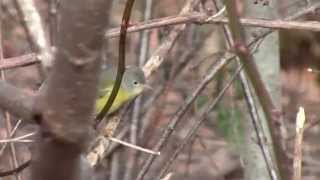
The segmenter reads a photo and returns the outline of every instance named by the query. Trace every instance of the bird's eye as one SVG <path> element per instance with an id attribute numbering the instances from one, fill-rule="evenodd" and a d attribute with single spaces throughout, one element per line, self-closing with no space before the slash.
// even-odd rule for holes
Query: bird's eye
<path id="1" fill-rule="evenodd" d="M 133 82 L 134 85 L 138 85 L 138 82 L 136 81 Z"/>

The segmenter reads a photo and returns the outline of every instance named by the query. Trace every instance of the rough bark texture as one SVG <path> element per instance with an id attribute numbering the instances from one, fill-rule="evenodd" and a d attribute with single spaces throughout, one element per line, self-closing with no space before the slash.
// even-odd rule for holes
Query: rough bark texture
<path id="1" fill-rule="evenodd" d="M 92 113 L 96 96 L 98 79 L 98 75 L 100 71 L 100 50 L 102 46 L 103 36 L 107 21 L 110 1 L 100 0 L 91 1 L 83 0 L 64 0 L 60 2 L 57 42 L 57 51 L 52 71 L 49 78 L 46 90 L 38 99 L 34 116 L 41 125 L 41 132 L 37 141 L 37 146 L 32 165 L 32 179 L 36 180 L 51 179 L 70 180 L 89 179 L 93 179 L 90 169 L 83 170 L 85 164 L 81 158 L 81 154 L 86 147 L 92 131 Z"/>

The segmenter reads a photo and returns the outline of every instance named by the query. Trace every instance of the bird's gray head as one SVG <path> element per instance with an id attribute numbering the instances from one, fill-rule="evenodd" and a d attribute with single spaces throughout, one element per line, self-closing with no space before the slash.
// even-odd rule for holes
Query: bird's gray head
<path id="1" fill-rule="evenodd" d="M 122 89 L 125 90 L 131 94 L 129 95 L 135 97 L 133 96 L 139 95 L 147 86 L 146 85 L 146 81 L 144 73 L 141 68 L 134 66 L 128 66 L 130 67 L 126 67 L 122 80 L 121 85 Z M 117 70 L 116 68 L 108 68 L 103 70 L 100 80 L 100 88 L 104 88 L 110 85 L 110 84 L 114 84 L 116 78 Z"/>
<path id="2" fill-rule="evenodd" d="M 124 89 L 131 90 L 129 91 L 136 93 L 134 94 L 139 94 L 144 90 L 145 84 L 146 83 L 145 76 L 141 68 L 133 66 L 131 67 L 127 67 L 125 71 L 121 85 Z"/>

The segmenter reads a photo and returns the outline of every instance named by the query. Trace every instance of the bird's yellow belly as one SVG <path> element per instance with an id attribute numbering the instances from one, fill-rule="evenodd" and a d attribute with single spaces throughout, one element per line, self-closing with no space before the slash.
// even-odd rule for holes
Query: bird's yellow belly
<path id="1" fill-rule="evenodd" d="M 125 102 L 130 100 L 131 99 L 129 95 L 120 88 L 115 100 L 114 101 L 111 107 L 108 112 L 108 114 L 115 112 L 118 109 L 124 104 L 125 104 Z M 109 99 L 110 93 L 108 93 L 102 97 L 98 98 L 96 102 L 96 113 L 98 114 L 102 109 L 105 105 L 108 99 Z"/>

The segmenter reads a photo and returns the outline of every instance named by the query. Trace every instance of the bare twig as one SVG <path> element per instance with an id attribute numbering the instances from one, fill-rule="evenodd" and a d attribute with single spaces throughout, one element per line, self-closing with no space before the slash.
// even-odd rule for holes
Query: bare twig
<path id="1" fill-rule="evenodd" d="M 29 41 L 30 41 L 32 49 L 33 50 L 37 53 L 37 58 L 41 61 L 45 71 L 46 70 L 48 69 L 52 66 L 53 56 L 51 51 L 51 47 L 48 40 L 46 38 L 45 32 L 41 20 L 39 13 L 35 7 L 34 3 L 33 1 L 15 0 L 14 1 L 14 2 L 22 19 L 22 23 L 27 35 Z"/>
<path id="2" fill-rule="evenodd" d="M 170 180 L 173 174 L 174 173 L 168 173 L 165 177 L 160 180 Z"/>
<path id="3" fill-rule="evenodd" d="M 160 152 L 156 152 L 148 149 L 143 148 L 133 144 L 129 143 L 123 141 L 118 139 L 119 138 L 114 138 L 110 136 L 99 136 L 96 140 L 96 142 L 93 146 L 92 150 L 88 153 L 86 157 L 88 160 L 91 166 L 96 166 L 99 161 L 100 160 L 104 158 L 109 151 L 110 154 L 110 143 L 112 142 L 116 142 L 114 143 L 119 144 L 130 147 L 130 148 L 145 152 L 156 155 L 160 155 Z M 124 129 L 127 131 L 128 131 L 128 129 Z M 114 128 L 111 129 L 114 130 Z M 106 151 L 109 150 L 108 152 Z"/>
<path id="4" fill-rule="evenodd" d="M 176 68 L 172 68 L 172 70 L 170 74 L 170 78 L 165 78 L 165 82 L 159 87 L 153 91 L 153 95 L 149 96 L 143 106 L 143 110 L 148 110 L 141 121 L 143 124 L 142 123 L 142 128 L 138 131 L 140 131 L 140 137 L 144 137 L 144 135 L 147 129 L 150 124 L 150 119 L 152 119 L 154 112 L 157 111 L 157 105 L 154 104 L 161 95 L 167 88 L 168 87 L 170 87 L 170 82 L 173 82 L 187 65 L 191 62 L 199 49 L 204 41 L 199 40 L 195 41 L 193 37 L 196 35 L 195 27 L 190 27 L 188 32 L 185 36 L 189 38 L 187 39 L 192 39 L 186 43 L 182 43 L 185 45 L 184 49 L 189 49 L 188 51 L 184 51 L 175 64 Z M 146 136 L 149 138 L 145 139 L 146 143 L 150 137 L 151 136 Z M 153 107 L 151 108 L 148 107 Z"/>
<path id="5" fill-rule="evenodd" d="M 119 124 L 120 120 L 121 119 L 123 118 L 123 114 L 120 114 L 121 118 L 118 116 L 112 117 L 108 122 L 103 131 L 100 132 L 101 134 L 94 142 L 91 146 L 88 153 L 87 153 L 86 157 L 89 162 L 91 166 L 96 166 L 103 159 L 111 154 L 115 153 L 115 149 L 121 145 L 118 143 L 113 142 L 107 138 L 105 137 L 112 137 Z M 117 135 L 116 139 L 123 139 L 126 135 L 128 131 L 128 126 L 127 126 Z M 112 175 L 110 176 L 114 176 L 116 175 Z"/>
<path id="6" fill-rule="evenodd" d="M 133 106 L 133 109 L 131 121 L 130 142 L 133 144 L 138 144 L 138 140 L 139 140 L 138 136 L 139 132 L 138 130 L 140 122 L 139 121 L 140 114 L 141 110 L 142 100 L 143 100 L 141 96 L 140 96 L 135 99 Z M 147 59 L 148 53 L 149 55 L 150 36 L 150 32 L 148 31 L 143 31 L 141 34 L 140 47 L 140 51 L 139 55 L 138 62 L 139 67 L 142 67 L 145 63 Z M 129 155 L 128 161 L 126 164 L 126 172 L 125 170 L 124 180 L 130 180 L 134 178 L 134 170 L 136 166 L 138 157 L 139 155 L 138 151 L 134 151 L 130 148 L 129 150 L 128 157 Z M 153 4 L 153 0 L 145 0 L 144 20 L 149 20 L 151 16 Z"/>
<path id="7" fill-rule="evenodd" d="M 159 151 L 165 144 L 167 140 L 171 134 L 177 124 L 181 119 L 181 118 L 187 110 L 197 96 L 210 80 L 214 77 L 217 72 L 237 56 L 230 56 L 232 57 L 224 58 L 220 59 L 217 64 L 215 64 L 213 68 L 209 73 L 203 80 L 190 97 L 188 97 L 184 104 L 181 106 L 175 115 L 169 122 L 170 122 L 167 128 L 162 136 L 160 140 L 155 146 L 153 150 L 155 151 Z M 137 179 L 141 178 L 142 179 L 144 175 L 143 173 L 146 173 L 156 157 L 150 156 L 146 161 Z M 265 37 L 269 33 L 263 33 L 263 34 L 255 39 L 251 42 L 249 44 L 250 46 L 253 45 L 259 40 Z"/>
<path id="8" fill-rule="evenodd" d="M 188 23 L 198 23 L 202 24 L 204 23 L 223 24 L 227 24 L 229 19 L 222 17 L 215 17 L 215 15 L 209 15 L 205 13 L 193 12 L 186 14 L 181 14 L 176 16 L 172 16 L 161 18 L 151 20 L 135 24 L 128 28 L 128 33 L 141 31 L 142 30 L 148 30 L 167 26 L 183 24 Z M 281 29 L 297 29 L 315 31 L 317 32 L 320 31 L 320 23 L 316 21 L 305 21 L 301 22 L 297 21 L 292 21 L 292 19 L 295 19 L 315 10 L 320 7 L 320 3 L 315 3 L 311 6 L 303 9 L 297 12 L 295 15 L 285 18 L 285 20 L 277 20 L 255 19 L 250 19 L 244 18 L 240 19 L 240 23 L 246 26 L 264 27 L 268 28 Z M 105 34 L 106 38 L 113 38 L 119 36 L 119 28 L 109 29 Z M 215 18 L 209 18 L 213 16 Z"/>
<path id="9" fill-rule="evenodd" d="M 29 133 L 25 135 L 9 139 L 0 140 L 0 143 L 5 143 L 20 142 L 33 142 L 32 140 L 24 139 L 27 138 L 36 134 L 36 132 L 32 132 L 34 133 Z"/>
<path id="10" fill-rule="evenodd" d="M 13 165 L 14 168 L 17 168 L 18 166 L 18 162 L 16 153 L 16 149 L 14 144 L 9 144 L 10 148 L 11 157 L 11 161 Z M 6 127 L 7 135 L 10 136 L 12 128 L 11 120 L 10 115 L 8 111 L 4 111 L 3 113 L 5 118 Z M 2 29 L 2 20 L 3 16 L 1 12 L 0 13 L 0 61 L 3 61 L 4 57 L 3 51 L 2 46 L 3 48 L 2 42 L 3 44 Z M 3 70 L 1 70 L 1 79 L 4 83 L 6 81 L 5 74 Z M 21 179 L 21 177 L 18 173 L 18 175 L 16 175 L 16 179 L 19 180 Z M 4 2 L 0 1 L 1 4 Z"/>
<path id="11" fill-rule="evenodd" d="M 9 134 L 9 138 L 13 137 L 13 136 L 17 130 L 22 121 L 20 120 L 18 120 L 18 121 L 11 131 L 10 136 Z M 1 157 L 7 145 L 7 143 L 6 143 L 3 145 L 2 146 L 0 150 L 0 155 Z"/>
<path id="12" fill-rule="evenodd" d="M 157 152 L 147 149 L 137 146 L 133 144 L 128 143 L 117 139 L 116 138 L 108 137 L 108 139 L 112 141 L 123 145 L 137 150 L 148 153 L 154 155 L 160 155 L 160 152 L 159 151 Z"/>
<path id="13" fill-rule="evenodd" d="M 89 151 L 86 156 L 86 157 L 89 162 L 91 166 L 96 166 L 100 160 L 104 159 L 109 148 L 111 148 L 111 141 L 104 137 L 112 137 L 114 134 L 120 122 L 120 120 L 124 118 L 126 114 L 127 110 L 126 106 L 119 116 L 118 115 L 114 116 L 108 117 L 108 122 L 104 125 L 99 128 L 100 136 L 96 138 L 93 142 L 94 142 L 91 146 Z"/>
<path id="14" fill-rule="evenodd" d="M 249 113 L 251 117 L 253 127 L 256 134 L 257 139 L 257 143 L 261 149 L 262 155 L 264 159 L 266 164 L 266 168 L 269 174 L 272 179 L 276 179 L 275 175 L 277 171 L 277 168 L 273 161 L 272 156 L 272 151 L 271 153 L 268 146 L 270 145 L 265 141 L 267 141 L 267 137 L 261 125 L 260 119 L 258 113 L 258 111 L 254 102 L 254 98 L 252 93 L 250 89 L 249 83 L 247 79 L 243 73 L 241 76 L 241 83 L 244 90 L 245 98 L 249 111 Z"/>
<path id="15" fill-rule="evenodd" d="M 105 116 L 106 116 L 114 101 L 119 91 L 125 69 L 125 63 L 126 43 L 126 38 L 127 30 L 131 14 L 131 11 L 135 0 L 128 0 L 125 5 L 125 9 L 123 14 L 121 26 L 120 30 L 119 51 L 119 55 L 118 53 L 119 58 L 118 63 L 116 78 L 111 92 L 109 97 L 106 103 L 95 119 L 95 128 L 97 128 L 100 123 Z"/>
<path id="16" fill-rule="evenodd" d="M 246 77 L 244 71 L 240 72 L 240 78 L 241 84 L 244 90 L 245 98 L 248 107 L 252 122 L 253 127 L 256 134 L 258 144 L 261 149 L 262 155 L 266 163 L 266 166 L 270 177 L 273 177 L 273 173 L 274 175 L 276 171 L 276 166 L 274 166 L 274 162 L 272 160 L 272 155 L 269 149 L 268 144 L 264 142 L 268 139 L 264 132 L 264 130 L 261 125 L 258 114 L 257 109 L 254 103 L 253 96 L 253 95 L 249 87 L 249 83 Z M 226 26 L 228 25 L 223 25 L 223 29 L 225 38 L 226 39 L 227 47 L 230 48 L 232 47 L 234 43 L 231 34 L 230 29 Z M 237 62 L 239 66 L 241 66 L 241 62 L 240 62 L 239 58 L 237 58 Z M 214 2 L 214 6 L 218 11 L 218 8 L 215 0 Z"/>
<path id="17" fill-rule="evenodd" d="M 314 21 L 305 21 L 301 22 L 297 21 L 290 21 L 296 19 L 320 7 L 320 3 L 316 3 L 309 7 L 304 8 L 292 16 L 285 18 L 285 20 L 275 20 L 253 19 L 241 19 L 241 23 L 244 25 L 248 25 L 252 26 L 273 28 L 278 29 L 299 29 L 304 30 L 319 31 L 320 27 L 319 23 Z M 193 13 L 180 15 L 176 16 L 172 16 L 141 22 L 129 27 L 127 32 L 137 32 L 150 29 L 153 29 L 165 26 L 177 25 L 181 24 L 190 23 L 205 23 L 205 19 L 206 20 L 212 16 L 204 13 L 194 12 Z M 0 62 L 0 69 L 7 69 L 12 68 L 29 65 L 40 62 L 35 55 L 30 54 L 30 55 L 21 56 L 21 60 L 15 59 L 20 57 L 9 58 L 11 59 L 16 61 L 11 63 L 5 61 L 3 65 Z M 119 27 L 114 29 L 108 30 L 106 34 L 107 38 L 110 38 L 119 36 Z M 226 18 L 216 17 L 209 22 L 211 23 L 225 24 L 229 22 Z"/>
<path id="18" fill-rule="evenodd" d="M 49 37 L 51 46 L 55 48 L 56 44 L 57 34 L 58 28 L 57 23 L 58 25 L 58 8 L 59 0 L 50 0 L 48 4 L 48 8 L 49 24 Z"/>
<path id="19" fill-rule="evenodd" d="M 174 130 L 177 125 L 181 120 L 182 116 L 186 113 L 190 106 L 199 94 L 207 85 L 217 73 L 219 70 L 223 68 L 226 64 L 230 62 L 231 59 L 222 59 L 216 63 L 212 69 L 208 74 L 202 81 L 198 87 L 195 90 L 179 108 L 179 109 L 175 115 L 169 122 L 170 122 L 168 126 L 162 136 L 158 142 L 155 146 L 153 150 L 156 151 L 160 151 L 167 141 L 169 137 Z M 137 179 L 141 180 L 146 172 L 150 167 L 155 158 L 155 156 L 149 156 L 140 173 Z"/>
<path id="20" fill-rule="evenodd" d="M 273 123 L 278 121 L 278 117 L 277 114 L 279 111 L 275 105 L 264 83 L 263 82 L 260 74 L 255 63 L 254 58 L 248 49 L 246 43 L 246 39 L 243 27 L 240 23 L 239 16 L 236 10 L 236 5 L 233 1 L 225 0 L 225 6 L 226 4 L 229 20 L 229 26 L 233 37 L 235 49 L 238 56 L 242 63 L 244 64 L 245 70 L 253 86 L 263 110 L 266 117 L 271 136 L 273 144 L 279 144 L 279 136 L 273 127 Z M 281 167 L 280 164 L 279 157 L 284 156 L 282 149 L 278 146 L 273 146 L 275 149 L 275 160 L 279 168 Z M 284 173 L 282 168 L 277 175 L 279 180 L 281 174 L 285 174 Z"/>
<path id="21" fill-rule="evenodd" d="M 320 119 L 316 119 L 318 120 L 313 120 L 309 121 L 309 123 L 304 126 L 304 131 L 307 131 L 314 127 L 315 127 L 320 123 Z M 295 139 L 295 133 L 293 133 L 287 137 L 287 138 L 285 139 L 290 141 Z"/>
<path id="22" fill-rule="evenodd" d="M 129 127 L 127 126 L 124 128 L 123 128 L 115 138 L 120 139 L 124 139 L 126 135 L 127 135 L 129 131 Z M 115 151 L 119 146 L 119 144 L 117 143 L 112 143 L 109 147 L 106 153 L 106 156 L 108 156 L 115 152 Z"/>
<path id="23" fill-rule="evenodd" d="M 214 108 L 221 99 L 226 91 L 230 86 L 236 78 L 242 69 L 242 66 L 240 66 L 232 76 L 231 79 L 219 93 L 217 97 L 215 99 L 207 108 L 201 115 L 198 121 L 195 122 L 191 129 L 181 143 L 167 162 L 161 170 L 160 174 L 158 175 L 156 179 L 159 180 L 166 174 L 169 168 L 173 162 L 179 154 L 183 149 L 190 141 L 196 134 L 197 131 L 201 125 L 206 119 L 208 117 L 208 113 Z"/>
<path id="24" fill-rule="evenodd" d="M 41 62 L 35 57 L 37 56 L 33 53 L 29 53 L 31 54 L 28 54 L 16 57 L 8 58 L 7 58 L 0 62 L 0 70 L 12 69 L 13 68 L 22 67 L 35 64 Z"/>
<path id="25" fill-rule="evenodd" d="M 26 168 L 31 164 L 31 160 L 29 160 L 24 163 L 20 165 L 16 168 L 8 171 L 0 172 L 0 177 L 3 177 L 12 175 L 20 173 L 20 172 Z"/>
<path id="26" fill-rule="evenodd" d="M 178 36 L 185 30 L 186 26 L 184 23 L 183 25 L 179 26 L 173 28 L 170 33 L 162 43 L 162 45 L 156 50 L 148 61 L 145 65 L 143 69 L 146 76 L 148 76 L 152 73 L 163 63 L 165 55 L 168 54 L 168 53 L 171 49 Z M 179 14 L 182 15 L 184 15 L 191 12 L 192 8 L 188 6 L 185 6 Z"/>
<path id="27" fill-rule="evenodd" d="M 301 164 L 302 160 L 302 151 L 303 145 L 302 147 L 304 130 L 305 118 L 306 120 L 305 115 L 304 108 L 300 106 L 299 111 L 297 114 L 296 123 L 296 135 L 294 149 L 293 171 L 293 180 L 301 180 L 302 176 L 302 168 Z"/>

